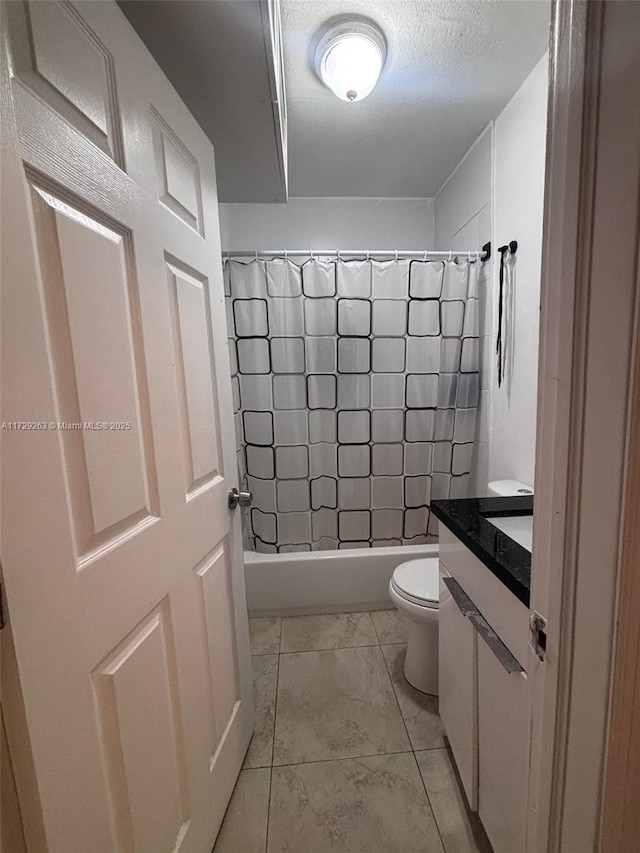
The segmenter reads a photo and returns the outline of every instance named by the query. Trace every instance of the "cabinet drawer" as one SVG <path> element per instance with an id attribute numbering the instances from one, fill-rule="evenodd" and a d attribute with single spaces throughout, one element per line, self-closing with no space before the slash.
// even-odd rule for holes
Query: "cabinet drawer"
<path id="1" fill-rule="evenodd" d="M 526 668 L 528 653 L 529 611 L 497 577 L 446 527 L 440 522 L 439 527 L 439 544 L 440 560 L 454 579 L 455 578 L 483 616 L 522 666 Z"/>
<path id="2" fill-rule="evenodd" d="M 470 808 L 477 811 L 478 782 L 477 701 L 476 632 L 469 620 L 463 615 L 442 580 L 446 570 L 441 564 L 439 611 L 439 711 L 456 763 Z"/>
<path id="3" fill-rule="evenodd" d="M 494 849 L 494 853 L 519 853 L 524 852 L 530 741 L 529 684 L 525 673 L 508 673 L 485 643 L 481 641 L 477 644 L 478 724 L 478 752 L 479 766 L 478 791 L 479 815 Z"/>

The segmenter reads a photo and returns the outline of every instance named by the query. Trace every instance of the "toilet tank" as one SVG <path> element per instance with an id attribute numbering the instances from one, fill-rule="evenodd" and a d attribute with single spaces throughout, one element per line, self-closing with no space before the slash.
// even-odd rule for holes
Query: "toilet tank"
<path id="1" fill-rule="evenodd" d="M 492 481 L 488 483 L 488 492 L 489 496 L 514 496 L 533 495 L 533 487 L 520 481 L 510 479 Z"/>

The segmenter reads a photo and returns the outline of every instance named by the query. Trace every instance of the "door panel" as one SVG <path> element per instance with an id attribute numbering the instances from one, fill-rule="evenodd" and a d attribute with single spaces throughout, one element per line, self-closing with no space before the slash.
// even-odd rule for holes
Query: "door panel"
<path id="1" fill-rule="evenodd" d="M 213 402 L 215 391 L 213 379 L 213 353 L 210 328 L 207 313 L 209 285 L 205 277 L 187 271 L 176 262 L 167 261 L 167 270 L 171 295 L 173 335 L 178 385 L 180 389 L 183 449 L 185 462 L 185 491 L 188 499 L 211 483 L 217 477 L 222 476 L 217 425 Z"/>
<path id="2" fill-rule="evenodd" d="M 132 633 L 92 674 L 110 800 L 114 804 L 116 836 L 124 849 L 172 850 L 185 830 L 190 811 L 187 796 L 184 749 L 181 734 L 175 652 L 172 644 L 168 603 L 165 599 Z"/>
<path id="3" fill-rule="evenodd" d="M 185 145 L 168 125 L 157 111 L 152 108 L 154 139 L 155 160 L 159 190 L 159 198 L 163 205 L 203 237 L 202 212 L 202 195 L 198 163 Z"/>
<path id="4" fill-rule="evenodd" d="M 252 731 L 252 693 L 239 518 L 228 513 L 227 492 L 237 481 L 214 167 L 212 147 L 113 3 L 51 3 L 3 3 L 2 132 L 3 181 L 2 421 L 35 423 L 36 428 L 2 430 L 3 542 L 4 571 L 29 734 L 48 846 L 52 853 L 210 851 Z"/>
<path id="5" fill-rule="evenodd" d="M 196 570 L 200 583 L 201 603 L 207 642 L 208 660 L 208 670 L 210 674 L 211 704 L 211 755 L 212 759 L 236 706 L 239 698 L 237 672 L 237 660 L 236 649 L 232 641 L 233 635 L 229 618 L 232 595 L 230 576 L 229 556 L 224 545 L 203 561 Z"/>
<path id="6" fill-rule="evenodd" d="M 138 301 L 130 233 L 126 229 L 102 224 L 94 211 L 82 210 L 32 184 L 31 203 L 46 312 L 46 328 L 50 343 L 60 424 L 86 425 L 85 429 L 62 429 L 63 451 L 78 569 L 83 567 L 92 557 L 147 526 L 157 515 L 157 486 L 151 445 L 151 432 Z M 86 286 L 87 268 L 92 272 L 91 288 Z"/>
<path id="7" fill-rule="evenodd" d="M 15 2 L 11 11 L 13 34 L 12 52 L 14 73 L 35 94 L 72 124 L 101 149 L 114 158 L 119 165 L 123 165 L 122 139 L 116 99 L 115 73 L 112 55 L 95 33 L 71 4 L 54 2 L 36 3 Z"/>

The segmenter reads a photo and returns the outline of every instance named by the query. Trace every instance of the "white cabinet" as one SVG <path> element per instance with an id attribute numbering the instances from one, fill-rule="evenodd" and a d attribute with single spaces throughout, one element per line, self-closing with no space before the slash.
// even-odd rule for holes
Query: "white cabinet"
<path id="1" fill-rule="evenodd" d="M 441 523 L 439 538 L 439 556 L 449 573 L 456 579 L 470 599 L 518 661 L 526 667 L 528 650 L 529 610 L 470 550 Z"/>
<path id="2" fill-rule="evenodd" d="M 479 816 L 496 853 L 518 853 L 525 849 L 525 837 L 530 738 L 529 729 L 529 683 L 524 673 L 507 673 L 488 646 L 480 640 L 477 647 L 478 713 L 478 761 L 478 788 Z"/>
<path id="3" fill-rule="evenodd" d="M 441 574 L 439 612 L 439 710 L 470 807 L 474 812 L 478 809 L 477 790 L 478 786 L 477 697 L 476 632 L 467 618 L 463 615 L 442 580 L 445 570 Z"/>
<path id="4" fill-rule="evenodd" d="M 530 738 L 530 713 L 529 684 L 524 667 L 527 661 L 529 610 L 459 541 L 441 524 L 440 534 L 439 691 L 440 712 L 470 807 L 478 812 L 495 853 L 524 853 Z"/>

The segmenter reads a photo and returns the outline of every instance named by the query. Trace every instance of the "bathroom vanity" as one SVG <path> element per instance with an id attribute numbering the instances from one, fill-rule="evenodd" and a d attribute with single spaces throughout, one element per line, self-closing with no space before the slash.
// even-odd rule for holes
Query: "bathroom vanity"
<path id="1" fill-rule="evenodd" d="M 440 522 L 439 690 L 440 713 L 470 807 L 477 811 L 496 853 L 519 853 L 524 850 L 530 741 L 529 726 L 530 706 L 527 670 L 529 634 L 529 606 L 533 496 L 433 501 L 432 510 Z"/>

